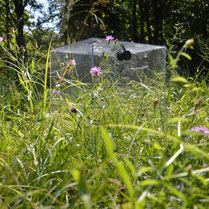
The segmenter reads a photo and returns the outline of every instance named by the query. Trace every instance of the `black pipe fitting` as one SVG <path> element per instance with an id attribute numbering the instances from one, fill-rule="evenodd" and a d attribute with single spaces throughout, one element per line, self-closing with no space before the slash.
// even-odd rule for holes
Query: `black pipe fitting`
<path id="1" fill-rule="evenodd" d="M 117 59 L 120 61 L 126 60 L 126 61 L 131 59 L 132 54 L 131 53 L 131 52 L 125 49 L 124 45 L 121 44 L 120 47 L 119 51 L 116 53 Z"/>

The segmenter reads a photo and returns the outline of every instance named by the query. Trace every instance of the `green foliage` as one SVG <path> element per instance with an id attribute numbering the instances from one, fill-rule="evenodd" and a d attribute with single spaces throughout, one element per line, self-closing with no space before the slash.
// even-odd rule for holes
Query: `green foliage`
<path id="1" fill-rule="evenodd" d="M 8 61 L 2 65 L 18 71 L 18 77 L 21 88 L 12 85 L 6 94 L 1 95 L 0 114 L 0 200 L 1 208 L 121 208 L 125 209 L 154 208 L 208 208 L 208 184 L 209 172 L 208 137 L 207 133 L 195 132 L 192 128 L 200 126 L 209 127 L 208 114 L 208 86 L 205 80 L 199 81 L 189 78 L 176 77 L 176 65 L 185 51 L 180 51 L 175 59 L 173 55 L 168 69 L 173 72 L 174 82 L 168 83 L 166 91 L 166 115 L 164 115 L 162 100 L 163 83 L 154 80 L 152 85 L 148 88 L 146 79 L 143 83 L 137 82 L 121 83 L 117 80 L 114 84 L 111 79 L 95 78 L 95 88 L 81 88 L 79 82 L 79 91 L 75 98 L 64 93 L 52 95 L 47 86 L 48 61 L 45 65 L 45 75 L 39 75 L 39 62 L 35 58 L 35 54 L 28 62 L 18 61 L 3 48 L 10 60 L 16 60 L 18 68 L 13 69 Z M 72 111 L 71 106 L 77 107 L 77 111 Z M 185 44 L 181 50 L 185 50 Z"/>

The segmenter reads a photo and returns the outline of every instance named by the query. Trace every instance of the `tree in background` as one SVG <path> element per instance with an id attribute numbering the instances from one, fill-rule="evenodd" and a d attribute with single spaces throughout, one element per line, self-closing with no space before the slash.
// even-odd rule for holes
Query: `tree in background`
<path id="1" fill-rule="evenodd" d="M 61 45 L 77 41 L 91 37 L 100 37 L 104 38 L 107 35 L 111 35 L 121 40 L 145 43 L 165 45 L 170 48 L 173 45 L 181 45 L 185 40 L 196 36 L 205 41 L 208 37 L 209 31 L 209 7 L 208 0 L 119 0 L 47 0 L 49 5 L 48 15 L 45 14 L 43 18 L 39 18 L 37 24 L 32 26 L 34 26 L 32 31 L 30 27 L 32 23 L 29 18 L 32 16 L 26 8 L 31 7 L 29 8 L 40 9 L 41 5 L 34 0 L 0 0 L 2 6 L 0 9 L 0 23 L 1 34 L 5 39 L 8 46 L 11 40 L 11 33 L 10 28 L 14 27 L 16 32 L 16 38 L 18 47 L 25 46 L 25 37 L 26 31 L 23 26 L 28 26 L 28 31 L 27 39 L 32 40 L 35 36 L 37 29 L 39 35 L 36 40 L 40 46 L 41 43 L 48 44 L 40 40 L 52 29 L 47 30 L 41 27 L 44 22 L 52 22 L 55 18 L 59 24 L 53 25 L 59 33 L 57 36 L 56 41 L 62 40 Z M 194 70 L 198 65 L 193 63 L 200 63 L 200 57 L 197 56 L 198 46 L 191 53 L 196 53 L 195 57 L 190 64 L 190 71 L 194 72 Z M 42 31 L 44 35 L 42 36 Z"/>
<path id="2" fill-rule="evenodd" d="M 0 0 L 1 4 L 1 8 L 0 9 L 1 13 L 0 17 L 3 24 L 2 29 L 2 36 L 5 35 L 5 40 L 9 43 L 11 38 L 8 34 L 11 29 L 15 31 L 16 33 L 16 41 L 18 46 L 21 47 L 25 47 L 25 35 L 24 26 L 29 25 L 30 25 L 29 19 L 29 15 L 26 9 L 28 5 L 29 7 L 35 9 L 39 9 L 43 6 L 42 5 L 37 3 L 35 0 Z"/>
<path id="3" fill-rule="evenodd" d="M 104 36 L 103 29 L 104 31 L 104 26 L 103 21 L 101 15 L 102 7 L 109 1 L 103 0 L 98 1 L 86 0 L 67 0 L 63 1 L 55 0 L 47 0 L 50 5 L 49 9 L 49 13 L 52 18 L 58 18 L 59 22 L 57 26 L 59 28 L 59 32 L 61 37 L 65 42 L 65 43 L 77 41 L 89 37 L 93 35 L 100 37 L 101 35 Z"/>
<path id="4" fill-rule="evenodd" d="M 42 29 L 41 26 L 44 22 L 54 21 L 55 17 L 58 21 L 59 36 L 67 43 L 69 39 L 70 42 L 76 41 L 94 36 L 103 37 L 107 34 L 111 34 L 119 39 L 124 40 L 156 44 L 167 44 L 175 37 L 177 42 L 187 39 L 196 35 L 201 35 L 204 40 L 208 37 L 209 29 L 209 6 L 207 0 L 120 0 L 48 0 L 49 8 L 48 15 L 44 15 L 44 18 L 39 19 L 36 28 Z M 31 22 L 29 20 L 30 14 L 26 11 L 26 7 L 40 9 L 41 5 L 34 0 L 0 0 L 2 6 L 0 16 L 2 24 L 1 28 L 6 37 L 5 38 L 9 40 L 8 35 L 12 26 L 17 30 L 17 43 L 20 47 L 25 45 L 24 34 L 24 25 L 30 26 Z M 176 32 L 176 27 L 181 27 L 181 32 L 177 37 Z"/>

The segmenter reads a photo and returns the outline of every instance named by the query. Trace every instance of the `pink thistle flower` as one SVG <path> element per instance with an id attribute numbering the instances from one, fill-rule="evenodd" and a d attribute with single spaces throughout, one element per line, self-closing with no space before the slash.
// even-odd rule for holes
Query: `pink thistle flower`
<path id="1" fill-rule="evenodd" d="M 71 66 L 75 66 L 76 64 L 76 63 L 75 59 L 71 59 L 69 62 L 70 67 Z"/>
<path id="2" fill-rule="evenodd" d="M 198 127 L 195 127 L 190 130 L 197 132 L 202 133 L 206 136 L 209 136 L 209 130 L 206 128 L 202 126 Z"/>
<path id="3" fill-rule="evenodd" d="M 59 94 L 61 94 L 61 91 L 59 90 L 54 90 L 52 94 L 54 95 Z"/>
<path id="4" fill-rule="evenodd" d="M 110 35 L 107 35 L 106 38 L 106 40 L 110 42 L 112 40 L 114 40 L 114 37 Z"/>
<path id="5" fill-rule="evenodd" d="M 100 76 L 98 75 L 102 74 L 101 68 L 97 66 L 95 66 L 91 68 L 90 73 L 92 76 Z"/>
<path id="6" fill-rule="evenodd" d="M 3 42 L 4 38 L 0 36 L 0 42 Z"/>

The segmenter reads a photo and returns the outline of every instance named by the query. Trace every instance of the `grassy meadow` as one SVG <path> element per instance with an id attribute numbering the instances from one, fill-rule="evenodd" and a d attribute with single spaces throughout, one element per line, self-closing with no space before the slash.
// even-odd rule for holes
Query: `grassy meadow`
<path id="1" fill-rule="evenodd" d="M 73 82 L 77 89 L 77 96 L 73 97 L 63 91 L 54 93 L 49 88 L 48 59 L 45 68 L 45 73 L 41 74 L 33 59 L 26 63 L 19 61 L 14 57 L 10 58 L 17 62 L 18 69 L 8 59 L 6 64 L 13 70 L 17 69 L 19 87 L 12 81 L 8 89 L 1 94 L 0 111 L 0 209 L 32 209 L 97 208 L 106 209 L 177 208 L 191 208 L 196 209 L 209 208 L 209 133 L 206 129 L 209 125 L 209 89 L 207 79 L 185 78 L 176 75 L 176 66 L 181 55 L 191 58 L 183 52 L 187 46 L 186 44 L 175 59 L 171 57 L 166 69 L 174 76 L 167 78 L 165 96 L 166 107 L 164 110 L 164 86 L 162 81 L 148 87 L 146 79 L 141 82 L 131 81 L 127 83 L 114 82 L 110 79 L 96 77 L 94 87 L 83 86 L 77 81 Z M 202 130 L 193 129 L 201 126 Z"/>

